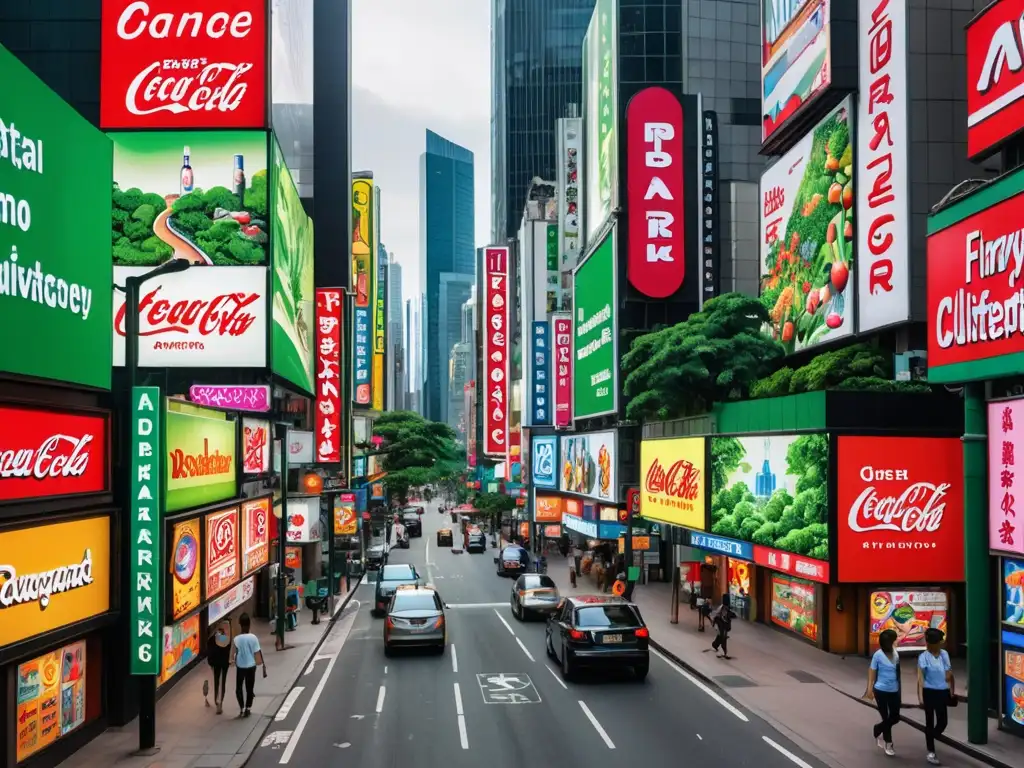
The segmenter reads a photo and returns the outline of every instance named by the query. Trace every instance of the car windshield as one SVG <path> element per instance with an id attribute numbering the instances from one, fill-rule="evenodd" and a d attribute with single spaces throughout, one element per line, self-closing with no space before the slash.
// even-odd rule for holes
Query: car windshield
<path id="1" fill-rule="evenodd" d="M 392 611 L 396 612 L 401 611 L 435 611 L 439 610 L 436 598 L 433 594 L 405 594 L 399 593 L 395 599 Z"/>
<path id="2" fill-rule="evenodd" d="M 507 547 L 502 554 L 503 559 L 511 561 L 520 560 L 524 552 L 524 550 L 518 547 Z"/>
<path id="3" fill-rule="evenodd" d="M 381 576 L 381 580 L 388 581 L 394 581 L 406 579 L 415 579 L 416 575 L 411 565 L 390 565 L 384 566 L 383 571 Z"/>
<path id="4" fill-rule="evenodd" d="M 476 539 L 480 539 L 484 538 L 484 534 L 480 532 L 474 532 L 469 534 L 471 538 Z"/>
<path id="5" fill-rule="evenodd" d="M 640 625 L 639 618 L 630 606 L 624 605 L 609 604 L 600 606 L 591 606 L 582 608 L 577 611 L 576 626 L 582 629 L 593 629 L 633 627 Z"/>
<path id="6" fill-rule="evenodd" d="M 418 521 L 418 515 L 414 513 L 406 513 L 403 518 L 406 521 L 414 521 L 412 522 Z"/>
<path id="7" fill-rule="evenodd" d="M 532 574 L 521 577 L 521 581 L 523 589 L 536 589 L 540 588 L 547 589 L 556 589 L 556 585 L 550 577 L 542 575 Z"/>

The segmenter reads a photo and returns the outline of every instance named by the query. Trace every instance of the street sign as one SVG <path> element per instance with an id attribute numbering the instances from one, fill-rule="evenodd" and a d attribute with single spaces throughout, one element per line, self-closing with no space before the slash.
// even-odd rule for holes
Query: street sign
<path id="1" fill-rule="evenodd" d="M 530 677 L 525 673 L 485 673 L 476 675 L 477 682 L 480 689 L 484 702 L 488 704 L 531 704 L 541 703 L 541 697 Z"/>

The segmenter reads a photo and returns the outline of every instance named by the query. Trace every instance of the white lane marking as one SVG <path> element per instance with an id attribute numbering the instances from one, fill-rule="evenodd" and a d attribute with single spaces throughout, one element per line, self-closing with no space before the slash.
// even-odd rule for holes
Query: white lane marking
<path id="1" fill-rule="evenodd" d="M 563 688 L 563 689 L 568 690 L 568 687 L 565 682 L 561 679 L 560 674 L 556 672 L 549 666 L 545 664 L 545 667 L 554 678 Z"/>
<path id="2" fill-rule="evenodd" d="M 503 616 L 499 612 L 496 608 L 494 612 L 505 627 L 514 638 L 515 636 L 515 632 Z"/>
<path id="3" fill-rule="evenodd" d="M 530 652 L 520 639 L 516 636 L 516 641 L 531 662 L 535 662 L 534 658 Z"/>
<path id="4" fill-rule="evenodd" d="M 275 716 L 275 720 L 279 721 L 283 720 L 287 717 L 295 703 L 304 690 L 304 687 L 294 687 L 288 694 Z"/>
<path id="5" fill-rule="evenodd" d="M 578 703 L 580 707 L 608 748 L 614 750 L 616 747 L 604 729 L 584 702 L 580 699 Z"/>
<path id="6" fill-rule="evenodd" d="M 651 649 L 650 652 L 667 663 L 670 667 L 696 687 L 701 690 L 713 699 L 743 722 L 749 722 L 749 718 L 741 711 L 704 683 L 677 665 L 658 651 Z"/>
<path id="7" fill-rule="evenodd" d="M 318 683 L 285 748 L 279 763 L 283 765 L 288 763 L 316 705 L 325 688 L 334 667 L 354 624 L 358 612 L 351 612 L 340 620 L 338 627 L 339 642 L 337 644 L 338 652 L 330 658 L 327 668 Z"/>
<path id="8" fill-rule="evenodd" d="M 460 687 L 459 682 L 454 682 L 454 693 L 458 726 L 461 748 L 465 750 L 469 749 L 468 736 L 468 732 L 466 726 Z"/>
<path id="9" fill-rule="evenodd" d="M 432 565 L 430 555 L 430 538 L 427 538 L 425 544 L 425 555 L 424 559 L 426 566 L 428 584 L 434 581 Z"/>
<path id="10" fill-rule="evenodd" d="M 386 687 L 382 684 L 379 689 L 376 706 L 376 713 L 381 714 L 383 709 L 386 693 Z"/>
<path id="11" fill-rule="evenodd" d="M 456 681 L 454 684 L 454 692 L 456 707 L 456 713 L 459 717 L 464 715 L 463 703 L 461 695 L 460 684 Z"/>
<path id="12" fill-rule="evenodd" d="M 808 763 L 792 753 L 774 741 L 766 736 L 762 736 L 763 740 L 769 745 L 786 757 L 801 768 L 812 768 L 812 766 Z"/>
<path id="13" fill-rule="evenodd" d="M 388 666 L 385 666 L 384 669 L 384 674 L 386 675 L 388 671 Z"/>
<path id="14" fill-rule="evenodd" d="M 455 645 L 451 643 L 450 647 L 450 651 L 452 663 L 452 669 L 453 673 L 458 673 L 458 666 L 457 653 Z"/>
<path id="15" fill-rule="evenodd" d="M 503 602 L 468 603 L 464 604 L 451 604 L 447 605 L 447 608 L 452 609 L 466 609 L 489 608 L 496 608 L 508 606 L 508 601 Z"/>
<path id="16" fill-rule="evenodd" d="M 699 734 L 700 733 L 696 734 L 697 738 L 702 741 L 703 740 L 701 735 Z"/>

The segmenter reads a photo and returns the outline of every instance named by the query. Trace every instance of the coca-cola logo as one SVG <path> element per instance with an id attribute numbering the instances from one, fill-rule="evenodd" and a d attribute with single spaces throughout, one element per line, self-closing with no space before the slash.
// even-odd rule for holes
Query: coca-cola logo
<path id="1" fill-rule="evenodd" d="M 30 478 L 40 481 L 45 481 L 52 478 L 74 478 L 83 476 L 88 468 L 91 454 L 89 448 L 94 439 L 94 434 L 87 433 L 78 435 L 55 434 L 45 438 L 37 448 L 0 449 L 0 479 L 17 478 Z"/>
<path id="2" fill-rule="evenodd" d="M 881 469 L 871 466 L 863 466 L 859 472 L 859 478 L 867 484 L 851 505 L 848 515 L 848 525 L 851 530 L 857 532 L 890 531 L 904 533 L 932 533 L 938 531 L 941 525 L 946 505 L 945 499 L 951 487 L 949 483 L 935 483 L 926 481 L 910 482 L 908 470 L 898 469 Z M 904 481 L 908 483 L 899 494 L 880 494 L 875 483 Z"/>
<path id="3" fill-rule="evenodd" d="M 235 545 L 235 526 L 231 516 L 227 515 L 214 523 L 209 542 L 210 550 L 210 561 L 213 562 L 221 558 L 229 556 L 233 553 Z"/>
<path id="4" fill-rule="evenodd" d="M 188 335 L 193 332 L 205 337 L 210 335 L 239 337 L 246 333 L 256 320 L 256 316 L 247 310 L 261 300 L 259 294 L 250 292 L 238 292 L 221 294 L 208 299 L 189 299 L 170 300 L 160 297 L 161 285 L 144 295 L 140 302 L 140 336 L 144 337 L 170 333 Z M 126 305 L 122 304 L 115 315 L 115 330 L 121 336 L 125 336 L 125 323 Z"/>
<path id="5" fill-rule="evenodd" d="M 162 75 L 164 65 L 158 61 L 141 71 L 130 84 L 125 99 L 125 108 L 134 115 L 148 115 L 163 111 L 178 114 L 194 111 L 209 111 L 229 112 L 237 109 L 245 97 L 247 84 L 240 78 L 253 67 L 250 63 L 233 64 L 225 62 L 207 64 L 204 58 L 201 63 L 205 65 L 197 74 L 183 77 Z"/>
<path id="6" fill-rule="evenodd" d="M 700 471 L 689 460 L 678 460 L 666 471 L 659 460 L 655 459 L 647 471 L 645 483 L 645 490 L 650 493 L 662 493 L 668 496 L 689 501 L 697 499 L 699 492 Z"/>

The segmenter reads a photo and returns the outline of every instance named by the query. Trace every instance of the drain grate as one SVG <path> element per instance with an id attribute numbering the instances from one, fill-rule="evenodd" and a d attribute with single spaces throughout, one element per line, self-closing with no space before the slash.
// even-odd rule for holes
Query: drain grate
<path id="1" fill-rule="evenodd" d="M 758 684 L 748 678 L 738 675 L 723 675 L 712 678 L 718 683 L 724 687 L 732 688 L 749 687 L 757 687 Z"/>
<path id="2" fill-rule="evenodd" d="M 812 674 L 802 670 L 788 670 L 786 673 L 799 682 L 804 683 L 810 683 L 815 684 L 824 682 L 822 679 Z"/>

